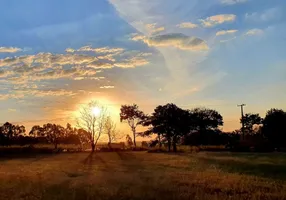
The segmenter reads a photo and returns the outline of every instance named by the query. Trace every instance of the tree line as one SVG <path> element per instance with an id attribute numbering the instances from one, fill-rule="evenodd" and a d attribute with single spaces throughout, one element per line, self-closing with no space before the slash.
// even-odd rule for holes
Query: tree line
<path id="1" fill-rule="evenodd" d="M 121 121 L 126 121 L 130 127 L 133 134 L 134 147 L 136 146 L 135 137 L 140 136 L 147 137 L 153 135 L 157 138 L 153 141 L 154 145 L 158 145 L 160 149 L 163 143 L 167 145 L 168 150 L 176 152 L 178 144 L 193 145 L 225 145 L 233 149 L 244 149 L 246 150 L 252 147 L 255 147 L 260 150 L 266 149 L 270 150 L 275 149 L 279 150 L 286 147 L 286 112 L 281 109 L 270 109 L 262 119 L 259 114 L 247 113 L 239 120 L 243 126 L 240 130 L 236 130 L 228 133 L 220 131 L 224 123 L 222 115 L 215 110 L 206 108 L 183 109 L 173 104 L 169 104 L 157 106 L 151 115 L 145 115 L 135 103 L 134 105 L 122 105 L 120 116 Z M 136 127 L 140 125 L 148 128 L 147 130 L 142 132 L 137 132 Z"/>
<path id="2" fill-rule="evenodd" d="M 168 150 L 176 152 L 178 144 L 191 145 L 225 145 L 231 148 L 249 148 L 252 146 L 268 147 L 272 149 L 280 149 L 286 147 L 286 112 L 280 109 L 270 109 L 263 119 L 259 114 L 247 113 L 239 121 L 244 125 L 241 129 L 227 133 L 222 131 L 222 127 L 224 123 L 222 115 L 216 110 L 205 108 L 183 109 L 173 104 L 160 105 L 155 108 L 153 113 L 148 115 L 139 109 L 138 105 L 134 104 L 132 105 L 122 105 L 120 111 L 120 121 L 128 124 L 131 130 L 132 138 L 127 133 L 126 140 L 127 144 L 136 148 L 136 139 L 138 136 L 145 137 L 153 137 L 148 146 L 157 146 L 161 149 L 164 144 Z M 94 101 L 82 106 L 79 111 L 79 115 L 76 121 L 76 127 L 72 127 L 69 123 L 64 127 L 57 124 L 47 123 L 42 126 L 34 125 L 27 135 L 24 125 L 14 125 L 7 122 L 0 127 L 0 145 L 7 146 L 11 145 L 44 144 L 53 144 L 56 150 L 59 144 L 67 144 L 80 145 L 82 148 L 88 145 L 94 151 L 99 140 L 103 135 L 107 136 L 109 145 L 124 136 L 116 128 L 116 124 L 112 119 L 106 108 L 97 102 Z M 100 109 L 98 114 L 91 111 L 95 108 Z M 143 131 L 137 131 L 139 125 L 145 130 Z"/>

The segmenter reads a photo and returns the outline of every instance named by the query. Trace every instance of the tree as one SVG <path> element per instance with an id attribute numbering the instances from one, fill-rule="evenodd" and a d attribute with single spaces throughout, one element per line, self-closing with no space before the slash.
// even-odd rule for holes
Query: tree
<path id="1" fill-rule="evenodd" d="M 25 127 L 23 125 L 19 126 L 20 125 L 14 125 L 8 122 L 6 122 L 1 128 L 0 126 L 1 132 L 1 134 L 5 145 L 11 144 L 12 139 L 17 137 L 25 133 Z"/>
<path id="2" fill-rule="evenodd" d="M 271 142 L 273 146 L 279 149 L 279 148 L 284 147 L 286 146 L 286 112 L 280 109 L 269 109 L 271 110 L 267 111 L 266 115 L 263 121 L 263 125 L 262 130 L 263 135 Z"/>
<path id="3" fill-rule="evenodd" d="M 121 109 L 120 116 L 120 120 L 121 122 L 126 121 L 130 127 L 133 134 L 133 142 L 135 148 L 136 146 L 136 137 L 140 135 L 136 131 L 137 126 L 141 124 L 142 122 L 146 117 L 146 116 L 143 112 L 139 110 L 137 105 L 135 104 L 131 105 L 122 105 L 120 111 Z"/>
<path id="4" fill-rule="evenodd" d="M 262 124 L 262 119 L 259 114 L 256 114 L 248 113 L 246 114 L 245 114 L 243 118 L 240 119 L 241 123 L 243 123 L 245 127 L 244 127 L 246 132 L 249 134 L 251 134 L 255 133 L 254 129 L 254 125 L 258 125 Z"/>
<path id="5" fill-rule="evenodd" d="M 55 149 L 57 149 L 58 144 L 60 143 L 60 139 L 64 136 L 64 127 L 63 127 L 60 125 L 59 125 L 48 123 L 43 125 L 43 133 L 46 138 L 48 142 L 49 143 L 54 144 Z"/>
<path id="6" fill-rule="evenodd" d="M 120 137 L 119 133 L 120 134 L 116 129 L 116 123 L 112 120 L 110 116 L 109 115 L 106 119 L 104 129 L 105 127 L 105 132 L 108 137 L 108 144 L 110 148 L 110 144 L 120 138 Z"/>
<path id="7" fill-rule="evenodd" d="M 223 117 L 215 110 L 204 108 L 196 108 L 189 111 L 190 118 L 189 119 L 189 124 L 190 128 L 192 131 L 191 132 L 200 134 L 199 135 L 197 143 L 202 144 L 207 144 L 209 141 L 208 137 L 209 139 L 210 134 L 215 134 L 219 132 L 218 130 L 220 126 L 223 126 Z"/>
<path id="8" fill-rule="evenodd" d="M 133 143 L 132 141 L 132 137 L 131 139 L 130 135 L 126 135 L 126 142 L 128 147 L 131 147 Z"/>
<path id="9" fill-rule="evenodd" d="M 78 138 L 79 138 L 80 143 L 82 150 L 83 148 L 86 144 L 90 144 L 91 142 L 91 134 L 85 130 L 80 128 L 81 129 L 78 129 L 76 130 Z"/>
<path id="10" fill-rule="evenodd" d="M 161 136 L 167 140 L 168 145 L 168 149 L 170 152 L 171 148 L 171 143 L 173 146 L 173 151 L 176 152 L 177 150 L 177 144 L 181 136 L 188 134 L 190 130 L 188 124 L 189 118 L 189 114 L 187 110 L 184 110 L 178 107 L 174 104 L 167 104 L 165 105 L 156 107 L 153 114 L 151 115 L 149 119 L 143 122 L 144 127 L 145 126 L 149 126 L 149 130 L 145 131 L 145 135 L 149 135 L 153 133 L 157 134 L 161 141 Z"/>
<path id="11" fill-rule="evenodd" d="M 43 128 L 41 126 L 37 125 L 36 125 L 32 127 L 29 133 L 30 136 L 36 137 L 40 137 L 44 135 Z"/>
<path id="12" fill-rule="evenodd" d="M 77 119 L 77 123 L 78 127 L 86 131 L 89 135 L 89 140 L 91 145 L 92 151 L 93 153 L 95 150 L 96 145 L 104 130 L 105 121 L 107 117 L 107 112 L 106 108 L 95 101 L 92 101 L 82 106 L 79 112 L 79 116 Z"/>

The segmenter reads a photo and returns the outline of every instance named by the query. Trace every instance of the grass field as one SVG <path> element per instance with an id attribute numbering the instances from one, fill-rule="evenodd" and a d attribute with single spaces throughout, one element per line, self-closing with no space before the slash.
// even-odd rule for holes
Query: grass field
<path id="1" fill-rule="evenodd" d="M 276 153 L 268 154 L 240 153 L 219 153 L 205 152 L 189 154 L 172 154 L 137 152 L 102 152 L 93 154 L 87 153 L 60 154 L 36 156 L 25 158 L 0 158 L 0 199 L 43 199 L 47 200 L 58 199 L 65 199 L 69 200 L 80 199 L 163 199 L 272 199 L 286 199 L 286 154 L 280 154 Z"/>

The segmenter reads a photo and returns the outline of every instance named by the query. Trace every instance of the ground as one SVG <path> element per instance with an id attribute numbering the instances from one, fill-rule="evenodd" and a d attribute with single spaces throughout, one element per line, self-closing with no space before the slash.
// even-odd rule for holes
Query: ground
<path id="1" fill-rule="evenodd" d="M 208 153 L 204 152 L 171 154 L 139 152 L 100 152 L 95 154 L 85 153 L 65 153 L 53 155 L 42 155 L 23 158 L 0 158 L 0 199 L 42 199 L 46 200 L 61 199 L 73 200 L 78 199 L 200 199 L 272 199 L 286 199 L 286 154 L 279 153 L 265 154 L 243 153 Z"/>

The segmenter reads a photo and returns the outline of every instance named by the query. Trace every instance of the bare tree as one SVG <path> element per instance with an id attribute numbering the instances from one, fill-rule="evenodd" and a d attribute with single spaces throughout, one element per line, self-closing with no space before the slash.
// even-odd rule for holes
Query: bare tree
<path id="1" fill-rule="evenodd" d="M 89 140 L 91 144 L 92 152 L 96 151 L 95 150 L 96 145 L 104 130 L 104 127 L 107 116 L 107 108 L 95 101 L 92 101 L 80 107 L 79 116 L 77 119 L 77 126 L 82 129 L 88 132 L 89 136 Z"/>
<path id="2" fill-rule="evenodd" d="M 105 124 L 105 132 L 108 137 L 108 144 L 110 144 L 114 141 L 116 140 L 116 123 L 112 120 L 110 116 L 109 115 L 106 119 Z"/>
<path id="3" fill-rule="evenodd" d="M 109 115 L 106 119 L 105 124 L 105 132 L 108 137 L 108 145 L 110 149 L 111 147 L 111 143 L 116 141 L 122 138 L 123 138 L 123 136 L 120 131 L 119 132 L 116 128 L 116 124 Z"/>

